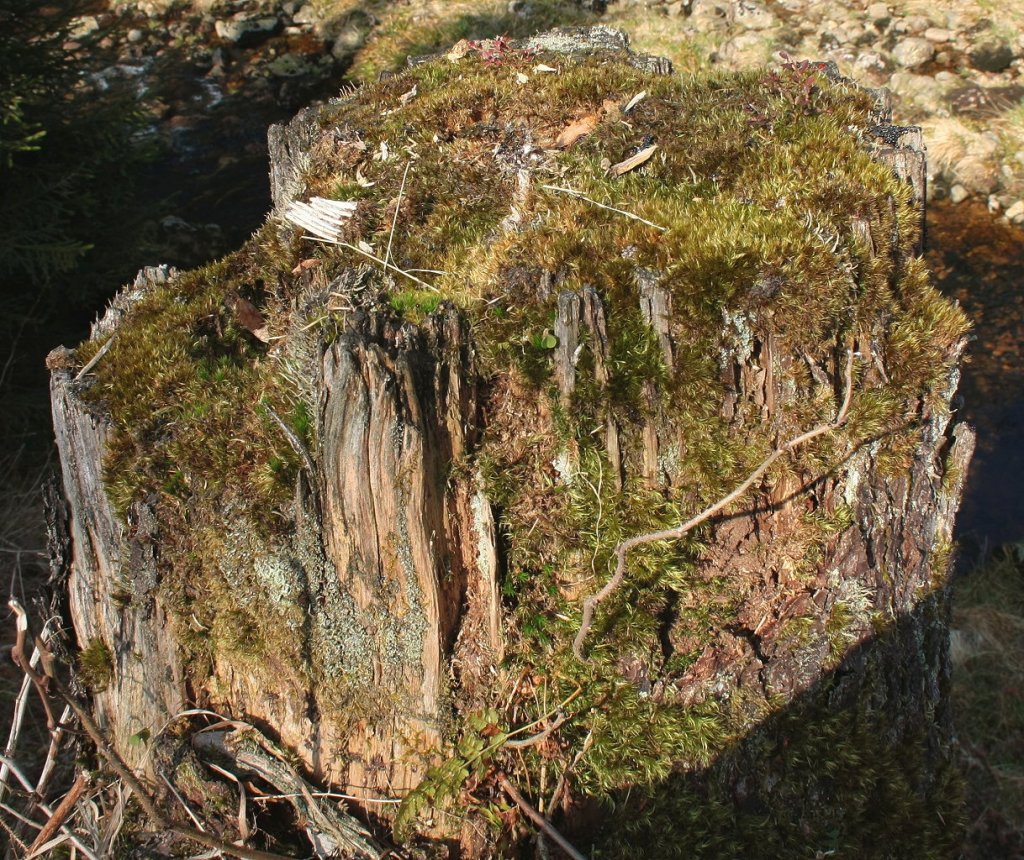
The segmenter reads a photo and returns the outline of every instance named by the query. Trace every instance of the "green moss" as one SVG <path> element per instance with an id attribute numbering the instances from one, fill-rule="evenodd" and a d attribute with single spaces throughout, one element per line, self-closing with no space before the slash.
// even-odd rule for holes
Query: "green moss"
<path id="1" fill-rule="evenodd" d="M 87 645 L 78 655 L 77 659 L 78 673 L 81 680 L 94 694 L 105 691 L 114 679 L 115 668 L 113 655 L 108 645 L 101 639 L 91 639 Z"/>
<path id="2" fill-rule="evenodd" d="M 962 831 L 960 808 L 962 790 L 955 767 L 946 762 L 928 793 L 912 781 L 926 766 L 927 754 L 922 738 L 906 738 L 900 743 L 888 742 L 884 716 L 865 712 L 831 713 L 824 693 L 767 723 L 723 756 L 710 771 L 693 775 L 679 774 L 653 784 L 645 791 L 622 794 L 608 807 L 598 838 L 576 840 L 594 858 L 705 858 L 712 860 L 735 857 L 766 858 L 829 856 L 839 858 L 943 858 L 954 856 Z M 732 768 L 739 768 L 747 777 L 730 787 Z M 773 773 L 771 784 L 758 780 L 758 773 Z"/>

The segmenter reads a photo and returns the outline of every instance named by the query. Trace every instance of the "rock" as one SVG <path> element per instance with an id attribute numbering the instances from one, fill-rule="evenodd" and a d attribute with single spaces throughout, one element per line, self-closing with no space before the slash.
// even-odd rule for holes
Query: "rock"
<path id="1" fill-rule="evenodd" d="M 858 54 L 853 66 L 866 72 L 883 73 L 888 69 L 888 62 L 886 56 L 880 52 L 868 50 Z"/>
<path id="2" fill-rule="evenodd" d="M 234 43 L 240 47 L 251 47 L 264 41 L 278 31 L 281 27 L 281 21 L 276 17 L 267 16 L 258 18 L 243 18 L 228 21 L 218 20 L 215 25 L 215 31 L 218 37 L 226 41 Z"/>
<path id="3" fill-rule="evenodd" d="M 891 19 L 891 14 L 888 5 L 884 3 L 873 3 L 867 7 L 866 13 L 867 19 L 877 27 L 883 28 L 887 26 Z"/>
<path id="4" fill-rule="evenodd" d="M 1018 85 L 986 88 L 974 83 L 970 83 L 951 91 L 946 95 L 953 115 L 975 118 L 987 118 L 995 116 L 1024 98 L 1024 87 Z"/>
<path id="5" fill-rule="evenodd" d="M 276 78 L 296 78 L 313 73 L 316 67 L 310 62 L 308 57 L 298 53 L 286 53 L 271 60 L 266 67 L 267 71 Z"/>
<path id="6" fill-rule="evenodd" d="M 764 30 L 773 26 L 776 22 L 774 15 L 764 7 L 749 0 L 739 0 L 730 7 L 730 16 L 732 23 L 748 30 Z"/>
<path id="7" fill-rule="evenodd" d="M 93 15 L 86 15 L 72 19 L 69 34 L 75 40 L 80 40 L 92 35 L 100 29 L 100 23 L 97 17 Z"/>
<path id="8" fill-rule="evenodd" d="M 987 158 L 977 155 L 969 154 L 956 162 L 953 167 L 953 171 L 956 178 L 963 186 L 974 193 L 986 195 L 990 194 L 998 188 L 1000 180 L 999 171 L 995 164 Z"/>
<path id="9" fill-rule="evenodd" d="M 893 59 L 901 66 L 908 69 L 916 69 L 930 61 L 934 57 L 935 51 L 934 45 L 926 39 L 917 37 L 909 37 L 898 42 L 892 52 Z"/>
<path id="10" fill-rule="evenodd" d="M 943 102 L 944 88 L 933 77 L 926 75 L 914 74 L 910 72 L 894 72 L 890 78 L 889 83 L 890 89 L 902 98 L 911 101 L 920 109 L 930 113 L 934 113 L 941 108 Z"/>
<path id="11" fill-rule="evenodd" d="M 144 39 L 145 35 L 141 29 L 135 28 L 128 30 L 126 38 L 129 43 L 135 44 L 140 42 Z"/>
<path id="12" fill-rule="evenodd" d="M 292 14 L 292 19 L 294 23 L 302 25 L 315 26 L 319 24 L 322 19 L 316 10 L 316 7 L 312 4 L 307 4 L 302 6 Z"/>
<path id="13" fill-rule="evenodd" d="M 1024 224 L 1024 200 L 1019 200 L 1005 210 L 1005 217 L 1014 224 Z"/>
<path id="14" fill-rule="evenodd" d="M 957 204 L 964 201 L 970 196 L 970 192 L 960 184 L 954 184 L 950 190 L 949 196 L 952 203 Z"/>
<path id="15" fill-rule="evenodd" d="M 910 16 L 901 20 L 901 31 L 914 36 L 922 35 L 932 24 L 930 20 L 923 16 Z"/>
<path id="16" fill-rule="evenodd" d="M 924 38 L 933 43 L 942 44 L 952 41 L 955 35 L 954 32 L 948 29 L 935 27 L 929 27 L 923 33 Z"/>
<path id="17" fill-rule="evenodd" d="M 687 27 L 701 33 L 711 32 L 728 28 L 727 9 L 713 0 L 694 0 L 690 17 L 687 20 Z"/>
<path id="18" fill-rule="evenodd" d="M 968 53 L 968 57 L 972 66 L 980 71 L 996 73 L 1007 69 L 1015 58 L 1015 53 L 1012 47 L 1005 41 L 993 36 L 975 45 Z"/>

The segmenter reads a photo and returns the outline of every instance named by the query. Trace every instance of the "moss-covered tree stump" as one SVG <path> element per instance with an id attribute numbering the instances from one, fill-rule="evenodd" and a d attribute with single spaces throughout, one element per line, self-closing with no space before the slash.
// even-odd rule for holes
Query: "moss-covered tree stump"
<path id="1" fill-rule="evenodd" d="M 920 258 L 923 160 L 915 130 L 890 126 L 884 100 L 813 64 L 680 80 L 660 61 L 632 55 L 617 32 L 550 34 L 524 44 L 466 45 L 303 114 L 271 134 L 275 212 L 238 253 L 197 272 L 147 271 L 114 302 L 88 342 L 53 361 L 53 404 L 74 541 L 70 612 L 88 663 L 110 662 L 92 692 L 95 711 L 121 754 L 155 783 L 182 778 L 155 750 L 199 727 L 174 716 L 190 706 L 218 711 L 257 727 L 309 780 L 367 801 L 354 807 L 383 840 L 436 840 L 467 857 L 501 856 L 532 831 L 500 782 L 506 779 L 591 857 L 946 857 L 957 838 L 957 797 L 948 755 L 947 581 L 953 520 L 973 437 L 949 419 L 966 320 L 932 289 Z M 584 602 L 608 584 L 623 540 L 676 527 L 742 485 L 769 458 L 747 491 L 690 531 L 623 552 L 624 574 L 581 633 Z M 228 736 L 220 747 L 241 756 L 244 743 Z"/>

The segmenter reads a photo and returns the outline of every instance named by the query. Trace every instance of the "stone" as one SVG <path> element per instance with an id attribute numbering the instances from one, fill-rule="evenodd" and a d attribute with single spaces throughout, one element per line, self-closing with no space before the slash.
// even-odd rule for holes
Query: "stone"
<path id="1" fill-rule="evenodd" d="M 886 26 L 891 18 L 890 10 L 887 4 L 883 3 L 873 3 L 867 7 L 866 13 L 867 19 L 877 25 Z"/>
<path id="2" fill-rule="evenodd" d="M 292 19 L 294 23 L 302 25 L 314 26 L 321 22 L 321 17 L 317 12 L 315 7 L 311 4 L 305 4 L 292 14 Z"/>
<path id="3" fill-rule="evenodd" d="M 990 37 L 975 45 L 967 54 L 972 67 L 980 71 L 995 73 L 1003 71 L 1009 67 L 1015 58 L 1015 53 L 1012 47 L 1005 41 L 996 37 Z"/>
<path id="4" fill-rule="evenodd" d="M 740 0 L 730 7 L 732 23 L 745 29 L 758 31 L 767 29 L 773 26 L 776 22 L 774 15 L 764 7 L 749 0 Z"/>
<path id="5" fill-rule="evenodd" d="M 897 43 L 892 52 L 892 57 L 898 65 L 908 69 L 917 69 L 933 59 L 935 52 L 934 45 L 926 39 L 917 37 L 908 37 Z"/>
<path id="6" fill-rule="evenodd" d="M 722 5 L 711 0 L 694 0 L 690 17 L 686 21 L 688 28 L 703 33 L 726 29 L 728 26 L 727 11 Z"/>
<path id="7" fill-rule="evenodd" d="M 264 41 L 278 31 L 281 27 L 281 21 L 276 17 L 267 16 L 258 18 L 243 18 L 228 21 L 218 20 L 215 25 L 215 31 L 218 37 L 226 41 L 236 44 L 240 47 L 251 47 Z"/>
<path id="8" fill-rule="evenodd" d="M 910 16 L 903 19 L 902 24 L 903 31 L 911 35 L 918 36 L 924 34 L 928 28 L 933 24 L 927 17 L 921 16 Z"/>
<path id="9" fill-rule="evenodd" d="M 1024 224 L 1024 200 L 1018 200 L 1006 209 L 1005 216 L 1008 220 L 1015 224 Z"/>
<path id="10" fill-rule="evenodd" d="M 80 40 L 94 34 L 100 27 L 100 23 L 97 17 L 93 15 L 85 15 L 72 19 L 69 34 L 74 40 Z"/>
<path id="11" fill-rule="evenodd" d="M 945 28 L 933 27 L 929 27 L 923 33 L 923 37 L 934 43 L 940 44 L 944 44 L 953 40 L 955 33 L 951 30 Z"/>
<path id="12" fill-rule="evenodd" d="M 740 34 L 724 43 L 717 53 L 717 60 L 737 68 L 746 68 L 767 63 L 770 59 L 772 48 L 772 42 L 755 31 Z"/>
<path id="13" fill-rule="evenodd" d="M 944 92 L 943 87 L 930 76 L 917 74 L 910 72 L 894 72 L 889 81 L 889 88 L 901 97 L 912 101 L 917 107 L 930 113 L 936 112 L 941 106 Z"/>
<path id="14" fill-rule="evenodd" d="M 954 184 L 950 190 L 949 197 L 952 203 L 957 204 L 967 199 L 970 195 L 970 194 L 964 186 L 959 184 Z"/>
<path id="15" fill-rule="evenodd" d="M 854 63 L 855 68 L 861 70 L 868 72 L 883 72 L 887 70 L 888 66 L 887 59 L 883 53 L 869 50 L 859 53 Z"/>
<path id="16" fill-rule="evenodd" d="M 999 186 L 1000 178 L 998 169 L 990 159 L 973 154 L 968 154 L 955 163 L 953 170 L 956 179 L 968 190 L 978 194 L 989 195 Z"/>
<path id="17" fill-rule="evenodd" d="M 126 35 L 127 42 L 134 44 L 140 42 L 144 39 L 144 33 L 141 29 L 133 28 L 128 31 Z"/>

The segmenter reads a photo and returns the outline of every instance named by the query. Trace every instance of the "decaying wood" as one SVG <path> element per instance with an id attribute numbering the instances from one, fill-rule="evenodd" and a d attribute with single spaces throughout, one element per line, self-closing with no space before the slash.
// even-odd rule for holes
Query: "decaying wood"
<path id="1" fill-rule="evenodd" d="M 507 542 L 473 458 L 488 427 L 492 379 L 483 379 L 468 320 L 447 303 L 415 325 L 378 306 L 354 302 L 330 344 L 318 340 L 300 386 L 314 424 L 308 444 L 272 408 L 266 413 L 303 464 L 289 521 L 296 534 L 273 548 L 224 514 L 225 543 L 248 565 L 257 557 L 302 585 L 302 621 L 296 650 L 309 658 L 303 674 L 275 664 L 248 667 L 217 653 L 201 689 L 187 689 L 172 616 L 161 599 L 158 521 L 144 499 L 132 505 L 124 522 L 114 514 L 102 486 L 102 461 L 110 427 L 78 397 L 89 374 L 54 360 L 51 394 L 65 489 L 71 511 L 74 560 L 68 586 L 76 637 L 83 648 L 96 638 L 108 644 L 114 657 L 112 682 L 94 697 L 96 743 L 117 773 L 128 771 L 141 791 L 154 766 L 133 736 L 156 734 L 195 697 L 274 731 L 275 743 L 298 757 L 302 772 L 237 733 L 204 733 L 196 746 L 221 752 L 223 772 L 250 770 L 288 795 L 321 839 L 376 858 L 385 854 L 358 820 L 313 803 L 313 780 L 357 798 L 402 797 L 421 782 L 449 727 L 453 694 L 462 713 L 493 705 L 479 694 L 502 670 L 505 612 L 500 595 Z M 612 577 L 586 599 L 573 648 L 580 660 L 606 621 L 594 613 L 625 581 L 630 552 L 653 542 L 675 540 L 712 519 L 697 576 L 749 579 L 750 589 L 736 605 L 734 625 L 711 632 L 704 653 L 678 677 L 654 689 L 640 659 L 625 654 L 621 678 L 658 702 L 669 697 L 682 708 L 729 687 L 754 687 L 760 701 L 791 700 L 825 671 L 826 644 L 809 657 L 778 632 L 794 616 L 824 622 L 844 587 L 870 592 L 873 610 L 897 618 L 911 616 L 921 593 L 931 587 L 940 546 L 948 542 L 974 437 L 929 402 L 916 403 L 920 427 L 906 474 L 882 473 L 876 440 L 859 440 L 828 473 L 787 472 L 761 484 L 768 470 L 794 450 L 839 428 L 846 421 L 855 385 L 886 378 L 885 334 L 878 320 L 856 321 L 846 342 L 794 344 L 770 316 L 757 311 L 723 314 L 717 336 L 721 395 L 707 410 L 738 439 L 769 427 L 768 456 L 722 499 L 692 500 L 697 514 L 677 527 L 630 537 L 618 543 Z M 619 331 L 598 290 L 545 270 L 533 286 L 542 302 L 553 298 L 554 322 L 543 341 L 558 399 L 528 414 L 546 425 L 579 406 L 581 393 L 609 393 L 618 370 L 608 331 Z M 659 379 L 649 379 L 633 415 L 607 395 L 592 417 L 614 485 L 677 501 L 688 448 Z M 894 654 L 886 703 L 901 713 L 893 737 L 931 707 L 948 662 L 934 636 L 935 618 L 923 618 L 911 633 L 926 644 L 915 655 Z M 673 309 L 666 273 L 637 266 L 628 279 L 631 315 L 638 311 L 670 380 L 688 343 Z M 313 111 L 271 134 L 275 211 L 280 217 L 310 192 L 303 177 L 319 132 Z M 833 510 L 841 500 L 855 520 L 821 550 L 798 583 L 785 549 L 806 514 Z M 920 137 L 900 129 L 881 134 L 877 154 L 924 199 Z M 112 338 L 131 303 L 172 273 L 149 269 L 96 326 L 94 338 Z M 797 403 L 824 392 L 840 401 L 834 418 L 802 432 L 784 422 Z M 573 481 L 576 454 L 562 438 L 553 467 L 560 492 Z M 853 217 L 849 229 L 870 255 L 886 244 L 867 220 Z M 533 737 L 509 743 L 510 748 L 562 741 L 561 716 Z M 344 244 L 388 272 L 430 286 L 395 266 L 388 243 L 384 257 Z M 644 223 L 629 229 L 664 228 L 561 186 L 543 186 Z M 504 777 L 498 784 L 553 839 L 547 823 Z M 341 676 L 352 699 L 333 709 L 321 690 Z M 672 654 L 677 619 L 667 610 L 659 633 L 666 659 Z M 566 775 L 588 750 L 589 739 L 559 780 L 555 805 L 570 806 Z M 270 349 L 295 344 L 309 327 L 275 336 Z M 624 173 L 653 156 L 650 148 L 618 166 Z M 948 401 L 956 385 L 955 370 L 933 401 Z M 518 179 L 523 203 L 535 188 L 524 170 Z M 772 298 L 771 272 L 750 288 Z M 570 586 L 594 591 L 608 572 L 596 570 L 593 584 Z M 308 286 L 313 277 L 300 264 L 295 273 Z M 873 635 L 867 619 L 855 635 Z"/>

